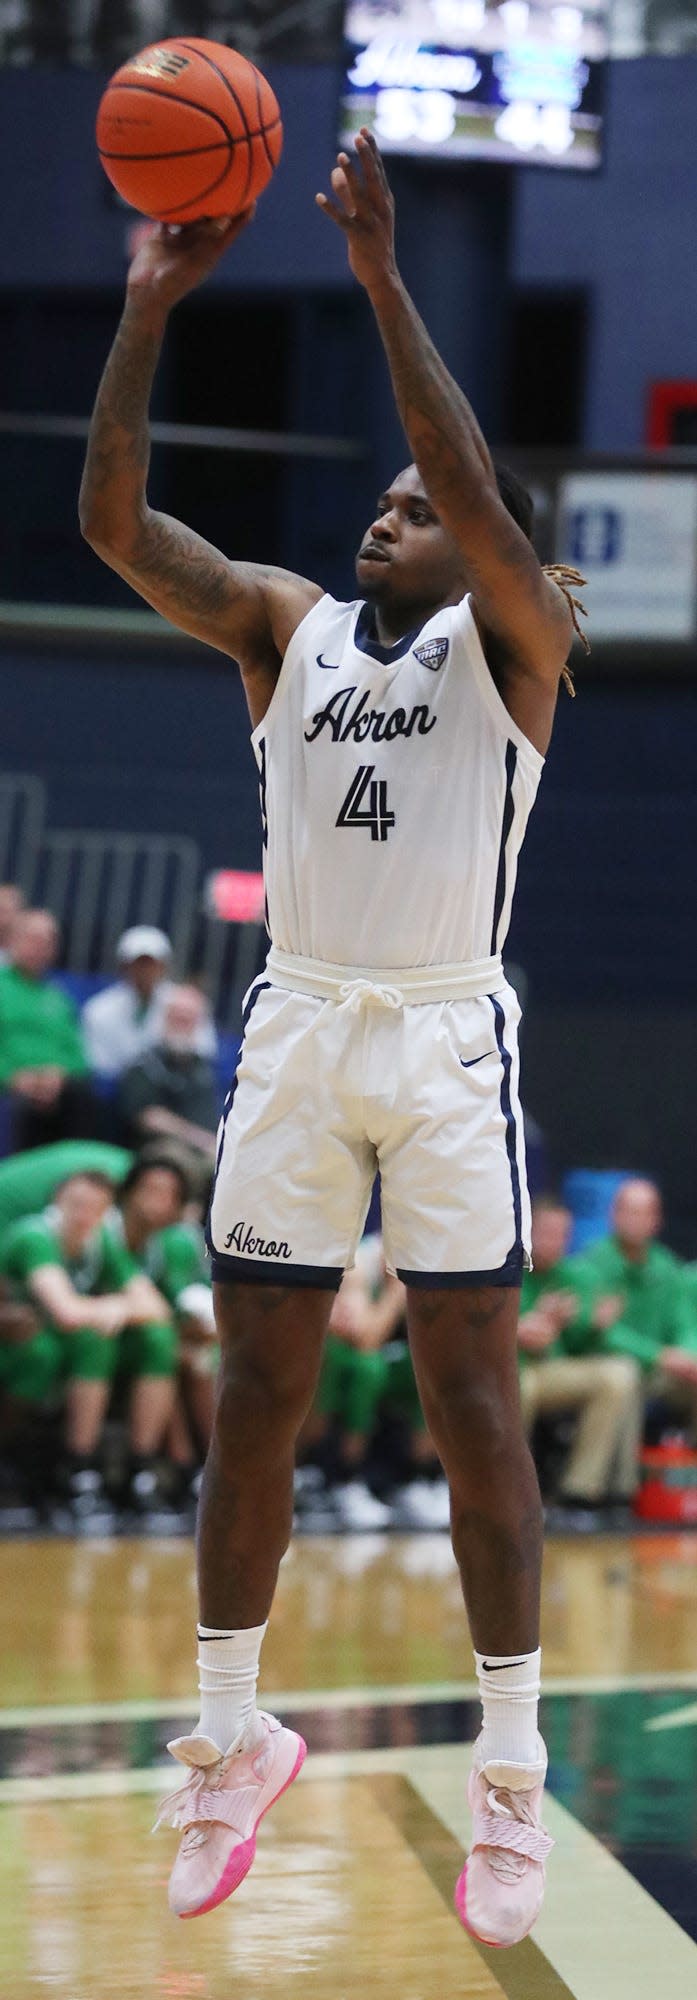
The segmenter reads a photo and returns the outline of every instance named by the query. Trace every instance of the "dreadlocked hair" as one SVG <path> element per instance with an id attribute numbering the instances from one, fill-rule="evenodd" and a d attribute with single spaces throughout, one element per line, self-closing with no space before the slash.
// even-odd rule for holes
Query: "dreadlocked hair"
<path id="1" fill-rule="evenodd" d="M 571 617 L 574 630 L 580 640 L 586 654 L 590 653 L 590 644 L 587 635 L 578 622 L 579 615 L 587 617 L 587 608 L 573 592 L 571 586 L 583 588 L 587 581 L 577 569 L 563 564 L 543 565 L 544 572 L 557 586 L 565 598 Z M 574 698 L 576 693 L 572 669 L 567 664 L 562 670 L 561 677 L 570 695 Z"/>

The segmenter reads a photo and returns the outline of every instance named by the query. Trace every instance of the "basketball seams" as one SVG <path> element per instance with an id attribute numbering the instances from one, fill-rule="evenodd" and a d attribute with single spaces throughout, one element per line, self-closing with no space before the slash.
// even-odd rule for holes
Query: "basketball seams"
<path id="1" fill-rule="evenodd" d="M 260 133 L 269 165 L 273 170 L 274 163 L 267 140 L 260 85 L 261 79 L 255 65 L 250 65 L 253 71 L 260 128 Z"/>
<path id="2" fill-rule="evenodd" d="M 103 147 L 99 147 L 100 158 L 128 162 L 144 162 L 189 157 L 205 152 L 225 149 L 233 152 L 229 134 L 225 139 L 187 148 L 173 149 L 168 147 L 164 152 L 133 153 L 107 152 Z M 280 116 L 270 126 L 251 129 L 248 135 L 250 139 L 264 138 L 266 133 L 274 131 L 281 123 Z M 266 149 L 271 165 L 275 164 Z"/>
<path id="3" fill-rule="evenodd" d="M 188 43 L 182 38 L 178 38 L 181 47 L 185 48 L 191 56 L 197 57 L 217 75 L 232 98 L 242 122 L 247 148 L 247 173 L 240 200 L 243 209 L 251 179 L 253 163 L 253 152 L 251 138 L 248 131 L 246 112 L 234 87 L 216 62 L 199 48 Z M 231 146 L 239 142 L 237 136 L 230 134 Z"/>
<path id="4" fill-rule="evenodd" d="M 177 95 L 175 99 L 171 93 L 146 85 L 125 83 L 111 84 L 108 94 L 115 93 L 119 89 L 151 95 L 172 105 L 181 104 L 213 120 L 220 128 L 224 136 L 224 141 L 232 150 L 233 137 L 220 114 L 194 100 Z"/>
<path id="5" fill-rule="evenodd" d="M 230 151 L 230 143 L 228 139 L 215 141 L 198 146 L 174 150 L 169 148 L 164 153 L 134 153 L 108 152 L 99 147 L 100 158 L 128 162 L 156 162 L 165 159 L 178 159 L 195 156 L 202 153 L 223 150 Z"/>
<path id="6" fill-rule="evenodd" d="M 199 204 L 216 190 L 226 178 L 230 170 L 230 165 L 227 161 L 222 172 L 202 190 L 190 197 L 188 201 L 179 201 L 166 210 L 160 212 L 157 219 L 166 222 L 169 217 L 173 217 L 175 221 L 182 219 L 182 212 L 195 204 L 198 208 Z M 202 218 L 198 214 L 193 218 L 194 222 Z"/>

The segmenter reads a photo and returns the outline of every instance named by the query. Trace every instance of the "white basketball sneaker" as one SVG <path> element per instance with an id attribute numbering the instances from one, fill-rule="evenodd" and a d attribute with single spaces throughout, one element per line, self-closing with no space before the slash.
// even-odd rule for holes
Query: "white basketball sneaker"
<path id="1" fill-rule="evenodd" d="M 475 1744 L 467 1794 L 474 1818 L 470 1855 L 456 1885 L 455 1904 L 462 1923 L 478 1940 L 492 1946 L 512 1946 L 527 1936 L 539 1914 L 544 1896 L 546 1859 L 554 1843 L 542 1825 L 541 1811 L 547 1760 L 546 1746 L 538 1735 L 538 1758 L 534 1766 L 490 1761 L 483 1763 L 480 1737 Z"/>
<path id="2" fill-rule="evenodd" d="M 239 1740 L 223 1755 L 209 1737 L 196 1735 L 173 1740 L 167 1747 L 172 1755 L 190 1768 L 188 1780 L 180 1789 L 164 1799 L 154 1826 L 170 1825 L 184 1833 L 170 1878 L 169 1901 L 172 1911 L 184 1919 L 204 1914 L 229 1897 L 248 1873 L 256 1853 L 256 1833 L 260 1820 L 297 1776 L 307 1753 L 303 1738 L 261 1710 L 255 1714 Z"/>

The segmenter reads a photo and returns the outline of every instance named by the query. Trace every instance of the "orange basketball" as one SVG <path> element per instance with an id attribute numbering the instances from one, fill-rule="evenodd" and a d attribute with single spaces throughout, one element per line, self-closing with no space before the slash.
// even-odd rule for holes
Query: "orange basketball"
<path id="1" fill-rule="evenodd" d="M 100 102 L 96 131 L 98 151 L 107 176 L 128 203 L 146 216 L 171 223 L 186 223 L 201 217 L 238 214 L 252 203 L 268 183 L 281 154 L 283 131 L 278 102 L 269 84 L 252 63 L 232 49 L 205 39 L 176 37 L 145 48 L 115 72 Z"/>

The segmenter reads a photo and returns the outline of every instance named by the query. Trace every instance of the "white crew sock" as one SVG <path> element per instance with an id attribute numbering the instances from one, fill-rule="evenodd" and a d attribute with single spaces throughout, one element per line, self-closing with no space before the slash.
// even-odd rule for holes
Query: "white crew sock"
<path id="1" fill-rule="evenodd" d="M 261 1646 L 267 1627 L 266 1622 L 258 1627 L 229 1630 L 197 1626 L 199 1681 L 201 1708 L 195 1734 L 208 1736 L 224 1753 L 243 1732 L 256 1712 L 256 1687 Z"/>
<path id="2" fill-rule="evenodd" d="M 538 1760 L 537 1713 L 540 1688 L 541 1652 L 539 1648 L 529 1655 L 499 1656 L 474 1654 L 483 1711 L 483 1736 L 482 1749 L 484 1762 L 534 1763 Z"/>

